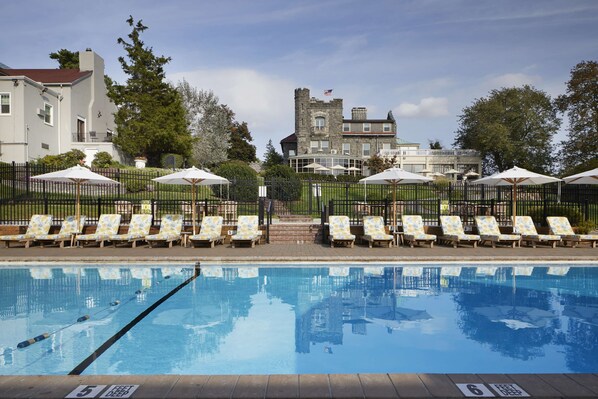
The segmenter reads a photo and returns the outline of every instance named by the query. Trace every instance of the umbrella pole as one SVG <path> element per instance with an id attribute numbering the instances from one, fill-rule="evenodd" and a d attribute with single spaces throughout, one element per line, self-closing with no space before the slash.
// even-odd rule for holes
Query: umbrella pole
<path id="1" fill-rule="evenodd" d="M 516 223 L 516 210 L 517 190 L 517 185 L 518 184 L 514 183 L 513 188 L 513 203 L 512 207 L 513 223 L 513 233 L 515 233 Z"/>
<path id="2" fill-rule="evenodd" d="M 393 232 L 397 233 L 397 229 L 396 210 L 396 190 L 397 184 L 393 184 L 393 230 L 394 228 Z"/>
<path id="3" fill-rule="evenodd" d="M 75 214 L 77 226 L 77 233 L 79 233 L 81 228 L 80 223 L 80 182 L 76 182 L 76 210 Z"/>
<path id="4" fill-rule="evenodd" d="M 193 235 L 197 234 L 196 233 L 196 212 L 195 193 L 195 183 L 193 183 L 192 186 L 192 227 Z"/>

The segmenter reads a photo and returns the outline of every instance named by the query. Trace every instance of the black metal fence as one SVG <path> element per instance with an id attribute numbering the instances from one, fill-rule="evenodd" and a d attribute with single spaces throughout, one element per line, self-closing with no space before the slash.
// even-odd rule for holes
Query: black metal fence
<path id="1" fill-rule="evenodd" d="M 323 207 L 328 207 L 328 212 L 349 214 L 356 223 L 365 212 L 383 215 L 388 220 L 392 207 L 392 188 L 387 185 L 364 185 L 356 181 L 324 180 L 312 175 L 299 182 L 280 180 L 251 181 L 235 180 L 228 186 L 198 186 L 197 199 L 202 205 L 198 215 L 222 214 L 226 222 L 234 222 L 237 215 L 268 212 L 260 201 L 270 201 L 267 205 L 271 215 L 309 215 L 320 218 Z M 157 223 L 165 212 L 184 213 L 188 223 L 191 216 L 190 187 L 155 183 L 152 179 L 171 172 L 166 170 L 144 169 L 93 169 L 93 171 L 117 181 L 119 185 L 107 186 L 81 185 L 82 209 L 92 223 L 102 213 L 121 213 L 152 212 Z M 462 181 L 450 182 L 443 181 L 434 183 L 399 185 L 396 190 L 397 204 L 404 213 L 421 214 L 429 224 L 436 223 L 440 214 L 459 214 L 467 224 L 480 212 L 495 214 L 501 220 L 510 218 L 512 195 L 511 186 L 491 187 Z M 74 190 L 72 184 L 30 180 L 33 176 L 58 170 L 37 164 L 0 164 L 0 223 L 26 223 L 35 212 L 53 214 L 57 220 L 74 212 Z M 518 186 L 517 213 L 538 215 L 544 212 L 555 214 L 555 210 L 581 220 L 588 220 L 598 223 L 598 185 L 560 185 L 555 183 L 539 186 Z"/>

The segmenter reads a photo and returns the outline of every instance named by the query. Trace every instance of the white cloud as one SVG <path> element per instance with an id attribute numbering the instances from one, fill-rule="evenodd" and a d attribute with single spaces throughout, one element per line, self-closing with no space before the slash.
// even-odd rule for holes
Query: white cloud
<path id="1" fill-rule="evenodd" d="M 298 86 L 289 80 L 267 75 L 251 69 L 205 69 L 176 73 L 168 77 L 175 82 L 185 79 L 192 86 L 202 90 L 211 90 L 219 97 L 220 103 L 225 104 L 234 112 L 236 121 L 246 121 L 254 140 L 253 144 L 257 146 L 257 155 L 260 159 L 270 138 L 279 152 L 279 141 L 294 131 L 294 89 Z"/>
<path id="2" fill-rule="evenodd" d="M 406 103 L 402 103 L 394 109 L 395 116 L 406 118 L 435 118 L 449 115 L 448 106 L 448 100 L 443 97 L 429 97 L 421 99 L 420 104 Z"/>

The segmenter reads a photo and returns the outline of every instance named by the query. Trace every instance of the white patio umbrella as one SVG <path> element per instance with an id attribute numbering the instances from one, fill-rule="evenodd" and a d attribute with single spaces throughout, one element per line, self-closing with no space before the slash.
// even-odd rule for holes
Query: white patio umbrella
<path id="1" fill-rule="evenodd" d="M 393 186 L 393 226 L 396 232 L 396 189 L 399 184 L 421 183 L 426 182 L 433 181 L 432 178 L 409 172 L 397 167 L 393 167 L 371 176 L 359 180 L 359 183 L 366 184 L 387 184 Z"/>
<path id="2" fill-rule="evenodd" d="M 311 163 L 303 167 L 303 168 L 310 169 L 316 169 L 324 166 L 321 166 L 323 165 L 313 162 L 315 163 Z"/>
<path id="3" fill-rule="evenodd" d="M 598 184 L 598 168 L 590 170 L 563 178 L 564 182 L 568 184 Z"/>
<path id="4" fill-rule="evenodd" d="M 104 184 L 111 185 L 121 184 L 120 183 L 109 178 L 91 171 L 90 169 L 77 165 L 70 168 L 31 177 L 32 180 L 37 180 L 64 183 L 74 183 L 76 186 L 76 211 L 77 231 L 80 231 L 80 188 L 82 184 L 100 185 Z"/>
<path id="5" fill-rule="evenodd" d="M 335 165 L 330 168 L 333 170 L 346 170 L 347 168 L 343 167 L 345 166 L 339 165 Z"/>
<path id="6" fill-rule="evenodd" d="M 193 167 L 153 179 L 152 180 L 160 183 L 167 184 L 188 185 L 192 185 L 192 222 L 193 234 L 196 235 L 196 210 L 195 187 L 199 185 L 229 184 L 230 183 L 227 179 L 205 171 L 197 168 L 194 165 Z"/>
<path id="7" fill-rule="evenodd" d="M 462 173 L 458 170 L 454 169 L 450 169 L 443 173 L 446 174 L 459 174 Z"/>
<path id="8" fill-rule="evenodd" d="M 516 210 L 517 186 L 524 185 L 537 185 L 561 181 L 561 179 L 532 172 L 522 168 L 516 167 L 477 180 L 471 183 L 474 184 L 484 184 L 494 186 L 512 186 L 512 196 L 513 200 L 512 205 L 513 227 L 514 229 L 516 225 Z"/>

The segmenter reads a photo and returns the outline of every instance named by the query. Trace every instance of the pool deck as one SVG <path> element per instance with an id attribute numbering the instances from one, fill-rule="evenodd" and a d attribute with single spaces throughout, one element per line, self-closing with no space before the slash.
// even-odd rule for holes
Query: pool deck
<path id="1" fill-rule="evenodd" d="M 107 385 L 100 393 L 83 397 L 99 397 L 114 385 L 139 385 L 131 398 L 461 398 L 466 397 L 456 384 L 478 384 L 471 389 L 481 388 L 498 398 L 501 392 L 492 390 L 489 384 L 516 384 L 533 398 L 598 398 L 598 374 L 353 374 L 331 375 L 244 375 L 210 376 L 198 375 L 112 376 L 0 376 L 0 398 L 63 398 L 81 385 Z M 186 263 L 193 262 L 225 263 L 312 262 L 390 262 L 394 263 L 487 262 L 514 261 L 546 263 L 551 262 L 598 262 L 598 249 L 585 246 L 577 248 L 555 248 L 543 247 L 533 248 L 483 247 L 479 248 L 435 246 L 434 248 L 420 247 L 369 248 L 358 244 L 354 248 L 336 247 L 318 244 L 286 245 L 259 245 L 254 248 L 232 248 L 226 244 L 212 248 L 184 248 L 177 246 L 170 248 L 51 248 L 0 248 L 0 267 L 10 267 L 12 263 L 31 262 L 47 263 L 56 262 L 79 262 L 92 263 L 115 262 L 131 263 L 150 262 Z M 471 393 L 468 397 L 483 397 Z"/>

